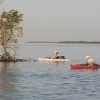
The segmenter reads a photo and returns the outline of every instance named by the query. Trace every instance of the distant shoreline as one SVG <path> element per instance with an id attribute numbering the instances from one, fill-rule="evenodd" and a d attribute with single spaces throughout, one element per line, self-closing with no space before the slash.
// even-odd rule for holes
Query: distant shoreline
<path id="1" fill-rule="evenodd" d="M 100 41 L 63 41 L 55 42 L 43 41 L 28 41 L 24 43 L 70 43 L 73 44 L 71 43 L 76 44 L 100 44 Z"/>

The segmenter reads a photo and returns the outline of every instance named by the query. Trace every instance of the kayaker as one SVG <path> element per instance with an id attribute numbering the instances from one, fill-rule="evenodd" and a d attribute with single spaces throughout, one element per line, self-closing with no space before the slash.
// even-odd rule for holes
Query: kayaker
<path id="1" fill-rule="evenodd" d="M 56 54 L 51 58 L 55 59 L 59 59 L 60 57 L 58 51 L 53 52 Z"/>
<path id="2" fill-rule="evenodd" d="M 95 62 L 93 58 L 89 56 L 86 56 L 86 65 L 92 66 L 96 63 Z"/>

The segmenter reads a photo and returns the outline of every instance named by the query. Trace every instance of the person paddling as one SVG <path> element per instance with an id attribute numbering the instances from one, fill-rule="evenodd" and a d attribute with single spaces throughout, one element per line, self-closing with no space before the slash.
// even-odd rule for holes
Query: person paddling
<path id="1" fill-rule="evenodd" d="M 91 66 L 93 66 L 95 63 L 94 59 L 92 57 L 88 56 L 86 56 L 86 65 Z"/>
<path id="2" fill-rule="evenodd" d="M 56 54 L 51 58 L 55 59 L 59 59 L 60 57 L 58 51 L 53 52 Z"/>

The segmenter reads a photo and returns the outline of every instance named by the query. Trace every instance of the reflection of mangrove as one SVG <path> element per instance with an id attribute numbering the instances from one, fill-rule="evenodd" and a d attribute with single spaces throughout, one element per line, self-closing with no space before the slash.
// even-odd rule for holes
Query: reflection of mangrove
<path id="1" fill-rule="evenodd" d="M 2 89 L 14 89 L 16 86 L 16 84 L 15 84 L 17 81 L 16 77 L 17 78 L 15 73 L 16 69 L 14 68 L 17 66 L 11 66 L 11 64 L 9 62 L 5 62 L 1 64 L 2 66 L 0 69 L 0 88 L 1 90 L 0 91 L 2 91 Z M 9 65 L 10 65 L 10 66 L 9 66 Z"/>
<path id="2" fill-rule="evenodd" d="M 15 88 L 15 84 L 10 84 L 12 83 L 8 84 L 10 83 L 0 83 L 0 89 L 11 89 Z"/>

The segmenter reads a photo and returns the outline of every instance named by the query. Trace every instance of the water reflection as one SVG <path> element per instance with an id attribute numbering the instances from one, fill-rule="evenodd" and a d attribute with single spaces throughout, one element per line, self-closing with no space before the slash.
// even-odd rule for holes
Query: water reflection
<path id="1" fill-rule="evenodd" d="M 5 73 L 14 72 L 16 71 L 16 63 L 13 63 L 5 62 L 0 65 L 3 67 L 0 68 L 1 72 L 1 73 Z"/>
<path id="2" fill-rule="evenodd" d="M 86 73 L 88 75 L 98 71 L 99 69 L 100 68 L 97 68 L 93 69 L 70 69 L 73 71 L 79 71 L 80 73 L 80 70 L 84 70 Z"/>
<path id="3" fill-rule="evenodd" d="M 91 75 L 93 71 L 94 72 L 98 71 L 98 68 L 94 69 L 86 69 L 86 73 L 89 75 L 90 73 Z"/>
<path id="4" fill-rule="evenodd" d="M 12 97 L 11 97 L 13 93 L 13 92 L 16 88 L 16 83 L 18 82 L 17 78 L 16 69 L 16 64 L 15 63 L 3 62 L 5 63 L 0 63 L 0 96 L 4 97 L 3 98 L 3 99 L 7 97 L 8 99 L 6 100 L 11 100 Z"/>

